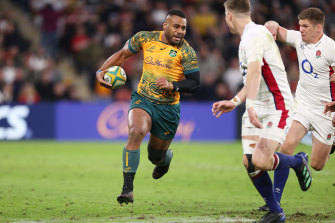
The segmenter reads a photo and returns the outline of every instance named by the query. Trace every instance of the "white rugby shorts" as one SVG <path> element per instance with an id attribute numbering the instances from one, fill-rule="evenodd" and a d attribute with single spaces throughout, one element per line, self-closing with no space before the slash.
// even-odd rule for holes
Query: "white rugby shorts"
<path id="1" fill-rule="evenodd" d="M 249 119 L 248 112 L 245 112 L 242 118 L 242 136 L 259 136 L 259 138 L 264 138 L 276 141 L 281 144 L 283 143 L 285 139 L 292 121 L 291 113 L 287 109 L 287 114 L 286 114 L 280 110 L 271 110 L 268 114 L 264 113 L 262 114 L 258 114 L 258 118 L 263 125 L 262 129 L 256 127 L 251 123 Z M 252 148 L 247 147 L 243 146 L 244 154 L 252 154 Z"/>
<path id="2" fill-rule="evenodd" d="M 307 130 L 311 131 L 312 135 L 318 140 L 322 143 L 326 144 L 327 145 L 331 145 L 333 144 L 334 136 L 334 128 L 332 125 L 332 118 L 327 115 L 323 114 L 323 108 L 318 109 L 312 108 L 309 107 L 298 102 L 296 102 L 293 119 L 301 123 Z"/>

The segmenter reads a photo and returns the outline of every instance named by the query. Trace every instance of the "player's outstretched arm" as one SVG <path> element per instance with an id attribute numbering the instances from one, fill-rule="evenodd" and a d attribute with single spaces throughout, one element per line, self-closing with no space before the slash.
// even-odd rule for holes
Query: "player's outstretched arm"
<path id="1" fill-rule="evenodd" d="M 112 88 L 112 85 L 108 83 L 103 80 L 103 77 L 109 67 L 114 66 L 122 66 L 130 56 L 135 55 L 129 50 L 128 45 L 128 40 L 127 42 L 121 50 L 115 53 L 108 58 L 96 73 L 96 77 L 101 86 L 103 86 L 107 88 Z"/>
<path id="2" fill-rule="evenodd" d="M 284 42 L 286 41 L 287 33 L 287 29 L 283 27 L 280 26 L 277 22 L 273 21 L 267 21 L 264 25 L 271 33 L 275 40 L 283 41 Z"/>
<path id="3" fill-rule="evenodd" d="M 254 108 L 254 102 L 258 93 L 260 85 L 261 79 L 261 66 L 260 62 L 256 60 L 257 61 L 250 62 L 248 65 L 248 70 L 246 78 L 246 109 L 248 113 L 250 122 L 256 127 L 258 128 L 262 128 L 262 125 L 258 118 L 257 114 Z"/>
<path id="4" fill-rule="evenodd" d="M 246 95 L 246 89 L 244 86 L 240 91 L 233 99 L 229 100 L 224 100 L 213 103 L 212 108 L 212 112 L 214 117 L 218 118 L 224 113 L 225 113 L 229 112 L 233 110 L 240 104 L 245 101 Z"/>

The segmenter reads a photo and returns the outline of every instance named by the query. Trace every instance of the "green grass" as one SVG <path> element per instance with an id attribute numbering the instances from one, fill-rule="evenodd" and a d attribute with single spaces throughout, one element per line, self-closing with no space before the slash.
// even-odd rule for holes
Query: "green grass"
<path id="1" fill-rule="evenodd" d="M 0 142 L 0 222 L 44 221 L 51 222 L 158 222 L 240 222 L 258 219 L 264 214 L 254 210 L 264 203 L 249 180 L 241 160 L 242 151 L 240 143 L 229 144 L 221 143 L 174 143 L 171 147 L 174 151 L 174 157 L 168 174 L 158 181 L 151 178 L 153 166 L 147 159 L 146 143 L 142 144 L 140 165 L 135 180 L 134 196 L 135 200 L 133 205 L 120 206 L 116 201 L 116 196 L 121 192 L 122 178 L 121 158 L 123 143 L 70 142 L 38 141 L 23 141 L 19 142 Z M 301 191 L 295 175 L 292 170 L 283 196 L 282 205 L 287 216 L 287 222 L 335 222 L 335 153 L 330 159 L 324 170 L 320 172 L 313 171 L 313 181 L 311 189 L 305 193 Z M 298 149 L 310 153 L 310 148 L 300 145 Z"/>

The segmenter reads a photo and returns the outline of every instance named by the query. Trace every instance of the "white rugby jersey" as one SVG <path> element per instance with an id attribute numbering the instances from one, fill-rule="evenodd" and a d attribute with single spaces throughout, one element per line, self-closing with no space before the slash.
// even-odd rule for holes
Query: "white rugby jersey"
<path id="1" fill-rule="evenodd" d="M 294 47 L 296 48 L 299 64 L 299 71 L 300 75 L 298 85 L 296 91 L 296 99 L 298 102 L 310 107 L 315 108 L 323 109 L 322 101 L 329 102 L 335 100 L 335 83 L 329 81 L 330 76 L 334 73 L 332 67 L 335 66 L 335 41 L 324 34 L 320 40 L 315 44 L 309 44 L 303 41 L 299 31 L 289 30 L 288 29 L 286 42 L 290 43 Z"/>
<path id="2" fill-rule="evenodd" d="M 263 26 L 251 22 L 246 25 L 242 35 L 239 47 L 239 56 L 241 73 L 245 76 L 247 73 L 247 64 L 254 61 L 260 61 L 262 65 L 262 77 L 258 94 L 255 103 L 255 107 L 258 107 L 266 109 L 282 110 L 284 116 L 287 116 L 288 111 L 294 103 L 290 88 L 289 86 L 285 69 L 279 50 L 270 32 Z"/>

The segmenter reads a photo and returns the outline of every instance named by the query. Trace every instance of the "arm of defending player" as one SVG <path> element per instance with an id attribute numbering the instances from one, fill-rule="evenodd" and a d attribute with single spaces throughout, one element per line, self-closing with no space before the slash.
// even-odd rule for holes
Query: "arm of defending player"
<path id="1" fill-rule="evenodd" d="M 264 25 L 271 33 L 275 40 L 277 40 L 278 38 L 279 41 L 286 42 L 287 36 L 287 29 L 279 25 L 277 22 L 273 21 L 269 21 L 264 24 Z"/>
<path id="2" fill-rule="evenodd" d="M 254 108 L 254 102 L 256 98 L 257 94 L 259 90 L 261 79 L 261 65 L 260 61 L 256 60 L 257 61 L 253 61 L 248 64 L 248 69 L 246 77 L 246 109 L 248 113 L 250 122 L 256 127 L 258 128 L 262 128 L 262 125 L 258 118 L 257 114 Z"/>
<path id="3" fill-rule="evenodd" d="M 112 88 L 112 85 L 108 83 L 103 80 L 103 77 L 109 67 L 114 66 L 122 66 L 130 56 L 135 55 L 129 50 L 128 45 L 129 39 L 127 42 L 121 50 L 115 53 L 107 59 L 104 63 L 96 73 L 96 77 L 101 86 L 103 86 L 107 88 Z"/>
<path id="4" fill-rule="evenodd" d="M 246 87 L 244 86 L 234 98 L 230 100 L 224 100 L 213 103 L 212 108 L 212 109 L 213 116 L 217 116 L 215 117 L 218 118 L 224 113 L 230 112 L 230 111 L 234 110 L 237 106 L 245 101 L 246 97 Z"/>

